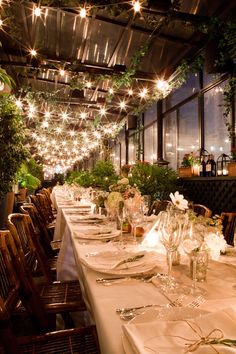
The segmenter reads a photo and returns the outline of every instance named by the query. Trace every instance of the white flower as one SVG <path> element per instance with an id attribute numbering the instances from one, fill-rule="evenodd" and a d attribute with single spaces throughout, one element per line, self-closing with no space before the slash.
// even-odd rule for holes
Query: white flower
<path id="1" fill-rule="evenodd" d="M 218 259 L 220 255 L 220 251 L 224 251 L 226 247 L 226 242 L 223 236 L 224 235 L 219 235 L 216 233 L 211 232 L 206 235 L 204 241 L 209 249 L 211 257 L 211 258 L 216 260 Z"/>
<path id="2" fill-rule="evenodd" d="M 185 210 L 188 209 L 188 202 L 185 198 L 184 200 L 184 196 L 178 193 L 180 192 L 176 191 L 173 195 L 173 193 L 170 193 L 170 197 L 173 204 L 175 206 L 179 209 L 181 210 Z"/>

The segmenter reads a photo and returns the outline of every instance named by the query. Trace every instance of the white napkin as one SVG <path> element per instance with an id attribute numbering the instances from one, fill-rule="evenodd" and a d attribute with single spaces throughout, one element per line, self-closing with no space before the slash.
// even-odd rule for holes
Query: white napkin
<path id="1" fill-rule="evenodd" d="M 157 256 L 155 252 L 118 252 L 118 253 L 110 251 L 106 251 L 104 252 L 100 252 L 95 255 L 91 257 L 81 258 L 81 262 L 88 267 L 97 271 L 102 272 L 107 272 L 111 274 L 119 274 L 140 273 L 148 271 L 155 267 L 157 260 Z M 119 261 L 142 254 L 145 255 L 136 261 L 124 263 L 116 267 Z"/>
<path id="2" fill-rule="evenodd" d="M 138 323 L 138 316 L 135 321 L 123 326 L 123 330 L 125 337 L 133 351 L 125 354 L 148 354 L 152 353 L 165 354 L 183 354 L 187 352 L 185 343 L 187 343 L 189 339 L 198 341 L 200 338 L 188 324 L 189 323 L 194 326 L 201 336 L 207 336 L 215 328 L 221 329 L 224 334 L 224 338 L 232 339 L 236 339 L 236 312 L 231 308 L 212 313 L 211 313 L 191 319 L 185 320 L 167 321 L 158 319 L 148 322 L 143 322 Z M 222 354 L 236 354 L 236 347 L 229 347 L 221 345 L 215 345 L 215 348 Z M 193 354 L 212 354 L 216 352 L 208 345 L 200 345 Z M 203 334 L 200 334 L 199 326 L 201 329 Z"/>
<path id="3" fill-rule="evenodd" d="M 112 228 L 106 227 L 86 227 L 79 231 L 74 231 L 74 236 L 78 238 L 89 238 L 89 236 L 100 236 L 102 237 L 104 235 L 108 236 L 109 235 L 114 235 L 114 233 L 117 237 L 120 233 L 120 231 L 118 230 L 113 230 Z"/>

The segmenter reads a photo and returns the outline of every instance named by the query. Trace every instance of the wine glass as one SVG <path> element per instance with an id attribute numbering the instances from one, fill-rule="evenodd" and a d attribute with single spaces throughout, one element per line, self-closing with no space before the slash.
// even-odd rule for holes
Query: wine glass
<path id="1" fill-rule="evenodd" d="M 167 257 L 167 278 L 165 278 L 165 283 L 162 287 L 163 292 L 175 292 L 179 285 L 172 276 L 172 255 L 178 248 L 181 242 L 182 238 L 182 228 L 181 224 L 178 219 L 172 216 L 167 212 L 163 212 L 161 217 L 159 229 L 159 239 L 165 248 Z"/>
<path id="2" fill-rule="evenodd" d="M 126 208 L 126 211 L 128 220 L 132 227 L 133 233 L 133 243 L 136 244 L 137 244 L 136 233 L 136 229 L 138 225 L 142 224 L 143 220 L 143 214 L 141 209 L 139 208 Z"/>
<path id="3" fill-rule="evenodd" d="M 119 222 L 120 228 L 120 244 L 123 245 L 123 223 L 125 215 L 124 201 L 120 201 L 118 205 L 117 212 L 117 217 Z"/>

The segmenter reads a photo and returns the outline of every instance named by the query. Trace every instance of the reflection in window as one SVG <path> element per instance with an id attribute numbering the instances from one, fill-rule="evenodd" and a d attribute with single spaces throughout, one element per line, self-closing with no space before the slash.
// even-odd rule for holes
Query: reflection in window
<path id="1" fill-rule="evenodd" d="M 136 160 L 136 147 L 134 141 L 135 141 L 134 136 L 130 137 L 129 139 L 128 156 L 128 163 L 130 164 L 134 164 Z"/>
<path id="2" fill-rule="evenodd" d="M 164 159 L 168 161 L 169 163 L 169 167 L 171 167 L 175 169 L 177 168 L 176 160 L 176 156 L 177 136 L 177 126 L 176 111 L 171 113 L 166 116 L 165 117 L 163 121 L 164 139 L 163 138 L 164 146 Z"/>
<path id="3" fill-rule="evenodd" d="M 156 123 L 151 126 L 145 129 L 144 132 L 144 160 L 149 162 L 152 163 L 156 161 L 157 159 L 157 125 Z"/>
<path id="4" fill-rule="evenodd" d="M 119 143 L 117 144 L 116 144 L 113 150 L 112 157 L 112 161 L 114 165 L 115 169 L 118 175 L 120 171 L 120 149 L 121 145 Z"/>
<path id="5" fill-rule="evenodd" d="M 205 122 L 204 120 L 205 132 L 205 148 L 215 156 L 215 160 L 221 153 L 230 154 L 230 141 L 228 135 L 227 129 L 223 119 L 223 111 L 224 109 L 222 105 L 223 103 L 223 89 L 227 82 L 225 82 L 207 91 L 204 95 L 204 114 Z"/>
<path id="6" fill-rule="evenodd" d="M 144 126 L 146 126 L 155 121 L 156 121 L 157 117 L 157 105 L 156 103 L 154 104 L 150 107 L 149 107 L 145 113 L 144 118 Z"/>
<path id="7" fill-rule="evenodd" d="M 166 111 L 173 107 L 185 99 L 198 92 L 200 88 L 199 83 L 199 74 L 197 73 L 191 73 L 193 74 L 189 74 L 188 78 L 185 84 L 175 91 L 169 95 L 165 101 L 164 110 Z"/>
<path id="8" fill-rule="evenodd" d="M 197 152 L 199 149 L 199 134 L 198 111 L 198 101 L 199 100 L 195 99 L 190 101 L 184 105 L 180 107 L 178 116 L 179 126 L 178 136 L 177 157 L 177 164 L 179 168 L 180 166 L 184 155 L 193 152 Z"/>

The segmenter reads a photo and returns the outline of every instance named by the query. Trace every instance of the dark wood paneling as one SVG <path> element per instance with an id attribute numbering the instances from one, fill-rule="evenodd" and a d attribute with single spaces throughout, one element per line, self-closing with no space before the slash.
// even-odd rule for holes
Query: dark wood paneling
<path id="1" fill-rule="evenodd" d="M 178 181 L 181 187 L 181 192 L 183 192 L 184 196 L 195 203 L 205 205 L 213 211 L 213 214 L 219 214 L 222 212 L 236 212 L 236 177 L 210 177 L 206 178 L 196 177 L 191 178 L 183 178 Z"/>

